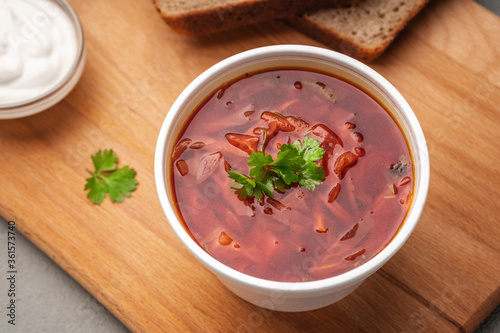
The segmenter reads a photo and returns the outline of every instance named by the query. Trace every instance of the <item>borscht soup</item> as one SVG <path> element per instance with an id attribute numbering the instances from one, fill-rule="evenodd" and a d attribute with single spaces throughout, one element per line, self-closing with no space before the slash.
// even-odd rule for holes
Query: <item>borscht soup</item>
<path id="1" fill-rule="evenodd" d="M 276 281 L 294 282 L 319 280 L 342 274 L 368 261 L 385 247 L 397 233 L 404 220 L 412 200 L 414 177 L 412 157 L 405 137 L 397 123 L 384 106 L 362 88 L 340 77 L 324 72 L 302 68 L 285 67 L 268 69 L 246 74 L 222 85 L 200 104 L 185 123 L 171 153 L 171 189 L 178 215 L 193 239 L 208 253 L 223 264 L 251 276 Z"/>

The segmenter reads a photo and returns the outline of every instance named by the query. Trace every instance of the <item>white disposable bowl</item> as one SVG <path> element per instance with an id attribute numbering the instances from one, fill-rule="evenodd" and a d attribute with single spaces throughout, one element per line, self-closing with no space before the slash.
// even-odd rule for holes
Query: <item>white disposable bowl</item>
<path id="1" fill-rule="evenodd" d="M 237 295 L 251 303 L 271 310 L 288 311 L 305 311 L 323 307 L 342 299 L 353 291 L 368 277 L 384 265 L 404 244 L 414 229 L 421 215 L 427 196 L 430 174 L 428 153 L 425 139 L 418 121 L 411 108 L 402 96 L 386 79 L 364 64 L 340 53 L 321 48 L 295 45 L 280 45 L 254 49 L 235 55 L 220 62 L 207 70 L 189 84 L 173 104 L 165 119 L 159 134 L 155 155 L 155 179 L 160 202 L 169 223 L 181 241 L 195 256 L 200 262 L 217 276 L 223 284 Z M 175 211 L 169 176 L 170 156 L 181 129 L 190 115 L 203 100 L 209 94 L 222 84 L 245 73 L 263 69 L 284 66 L 296 66 L 321 70 L 338 75 L 358 84 L 375 96 L 388 108 L 406 135 L 412 154 L 415 172 L 413 201 L 403 225 L 390 243 L 377 255 L 362 265 L 346 273 L 322 280 L 303 282 L 277 282 L 254 277 L 235 270 L 219 262 L 202 249 L 187 232 Z"/>

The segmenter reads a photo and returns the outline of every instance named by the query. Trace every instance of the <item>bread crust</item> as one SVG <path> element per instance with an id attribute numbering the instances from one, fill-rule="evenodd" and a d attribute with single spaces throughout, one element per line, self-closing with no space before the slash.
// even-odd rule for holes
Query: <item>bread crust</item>
<path id="1" fill-rule="evenodd" d="M 232 5 L 227 5 L 201 10 L 195 10 L 181 14 L 175 14 L 164 12 L 161 10 L 160 0 L 153 0 L 157 10 L 166 23 L 175 31 L 180 34 L 191 36 L 202 35 L 234 28 L 241 26 L 254 24 L 260 22 L 295 15 L 310 10 L 315 10 L 321 8 L 358 3 L 361 0 L 297 0 L 244 0 Z"/>
<path id="2" fill-rule="evenodd" d="M 333 49 L 342 53 L 346 54 L 363 62 L 370 62 L 376 59 L 383 53 L 396 37 L 405 27 L 413 17 L 415 17 L 428 2 L 430 0 L 418 0 L 411 9 L 409 13 L 402 19 L 391 26 L 391 32 L 379 43 L 375 46 L 368 46 L 356 41 L 349 35 L 334 27 L 328 26 L 315 19 L 315 15 L 320 15 L 324 10 L 319 10 L 310 14 L 301 15 L 290 17 L 287 21 L 292 27 L 301 32 Z M 356 14 L 356 7 L 352 6 L 353 18 Z M 364 0 L 363 5 L 368 5 L 371 0 Z M 358 10 L 365 10 L 365 7 Z"/>

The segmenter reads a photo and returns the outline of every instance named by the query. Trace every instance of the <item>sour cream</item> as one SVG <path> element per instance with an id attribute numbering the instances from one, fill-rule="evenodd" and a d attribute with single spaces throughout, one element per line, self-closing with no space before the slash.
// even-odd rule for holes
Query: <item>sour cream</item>
<path id="1" fill-rule="evenodd" d="M 53 1 L 45 0 L 0 0 L 0 108 L 13 105 L 26 103 L 35 100 L 57 88 L 70 74 L 78 57 L 78 39 L 74 24 L 61 7 Z"/>

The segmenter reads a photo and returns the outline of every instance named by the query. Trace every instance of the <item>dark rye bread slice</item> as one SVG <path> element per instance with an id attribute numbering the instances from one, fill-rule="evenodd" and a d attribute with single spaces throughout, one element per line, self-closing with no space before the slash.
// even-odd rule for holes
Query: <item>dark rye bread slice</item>
<path id="1" fill-rule="evenodd" d="M 417 13 L 426 5 L 429 0 L 363 0 L 355 5 L 338 8 L 321 9 L 313 12 L 309 12 L 287 19 L 288 23 L 297 30 L 323 43 L 327 46 L 364 62 L 372 61 L 384 52 L 398 34 Z"/>
<path id="2" fill-rule="evenodd" d="M 168 25 L 175 31 L 184 35 L 201 35 L 219 31 L 257 23 L 278 18 L 282 18 L 309 10 L 355 3 L 361 0 L 153 0 L 157 10 Z"/>

